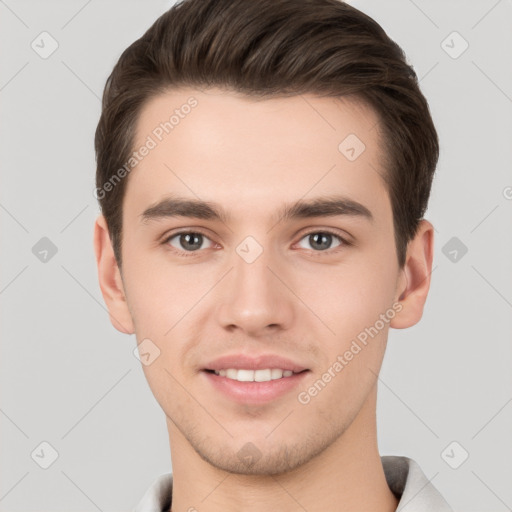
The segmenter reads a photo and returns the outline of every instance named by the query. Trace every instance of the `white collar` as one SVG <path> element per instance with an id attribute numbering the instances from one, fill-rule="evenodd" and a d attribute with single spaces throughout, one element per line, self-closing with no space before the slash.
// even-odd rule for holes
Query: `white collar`
<path id="1" fill-rule="evenodd" d="M 381 456 L 383 468 L 388 485 L 391 490 L 400 500 L 396 512 L 453 512 L 450 506 L 427 478 L 419 466 L 413 459 L 403 456 Z M 157 477 L 147 490 L 133 512 L 168 512 L 171 504 L 172 494 L 172 473 L 166 473 Z"/>

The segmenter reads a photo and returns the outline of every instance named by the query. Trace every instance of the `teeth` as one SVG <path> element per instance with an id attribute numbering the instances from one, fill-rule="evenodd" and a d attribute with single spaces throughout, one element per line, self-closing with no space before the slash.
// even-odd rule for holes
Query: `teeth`
<path id="1" fill-rule="evenodd" d="M 271 378 L 272 380 L 280 378 L 283 376 L 283 370 L 279 369 L 272 369 L 271 372 Z"/>
<path id="2" fill-rule="evenodd" d="M 272 380 L 271 375 L 271 370 L 269 369 L 262 369 L 258 370 L 254 370 L 254 381 L 259 382 L 264 382 Z"/>
<path id="3" fill-rule="evenodd" d="M 289 377 L 293 375 L 293 371 L 289 370 L 275 369 L 261 369 L 257 370 L 239 369 L 223 369 L 219 370 L 215 370 L 215 374 L 224 377 L 242 382 L 265 382 L 278 379 L 285 377 Z"/>

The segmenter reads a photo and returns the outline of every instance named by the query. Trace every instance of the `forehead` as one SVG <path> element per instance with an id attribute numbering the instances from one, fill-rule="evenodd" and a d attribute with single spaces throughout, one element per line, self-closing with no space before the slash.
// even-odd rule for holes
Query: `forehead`
<path id="1" fill-rule="evenodd" d="M 212 88 L 207 90 L 176 89 L 151 99 L 143 108 L 138 119 L 133 150 L 138 151 L 145 146 L 150 148 L 130 172 L 123 209 L 135 216 L 170 193 L 220 203 L 235 215 L 270 215 L 284 203 L 329 194 L 338 193 L 367 205 L 376 217 L 385 217 L 391 213 L 388 195 L 383 179 L 383 152 L 377 115 L 371 108 L 359 102 L 345 98 L 327 98 L 310 94 L 276 98 L 254 99 L 235 92 Z"/>

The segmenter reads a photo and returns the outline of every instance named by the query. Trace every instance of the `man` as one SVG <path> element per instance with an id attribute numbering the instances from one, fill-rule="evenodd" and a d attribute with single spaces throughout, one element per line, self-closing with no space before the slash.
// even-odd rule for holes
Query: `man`
<path id="1" fill-rule="evenodd" d="M 427 103 L 401 50 L 370 17 L 338 0 L 185 0 L 164 13 L 140 39 L 124 51 L 107 82 L 95 143 L 97 158 L 97 194 L 102 211 L 95 224 L 94 243 L 101 289 L 115 329 L 136 336 L 143 369 L 151 389 L 167 418 L 173 473 L 160 476 L 143 497 L 135 511 L 293 511 L 447 511 L 452 510 L 411 458 L 379 455 L 376 431 L 377 380 L 385 350 L 389 328 L 407 328 L 420 321 L 429 288 L 433 254 L 433 225 L 423 218 L 440 149 Z"/>

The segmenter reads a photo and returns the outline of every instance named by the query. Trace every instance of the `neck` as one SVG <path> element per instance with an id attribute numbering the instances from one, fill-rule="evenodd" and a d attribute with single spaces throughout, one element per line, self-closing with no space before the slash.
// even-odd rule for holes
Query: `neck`
<path id="1" fill-rule="evenodd" d="M 375 385 L 360 412 L 339 438 L 318 455 L 299 467 L 289 472 L 276 475 L 244 475 L 229 473 L 214 467 L 200 457 L 171 421 L 167 419 L 172 457 L 173 481 L 172 512 L 184 510 L 207 512 L 261 512 L 278 509 L 282 512 L 290 512 L 300 509 L 345 512 L 359 510 L 371 510 L 375 512 L 395 512 L 399 502 L 388 487 L 377 446 L 375 409 L 377 389 Z"/>

